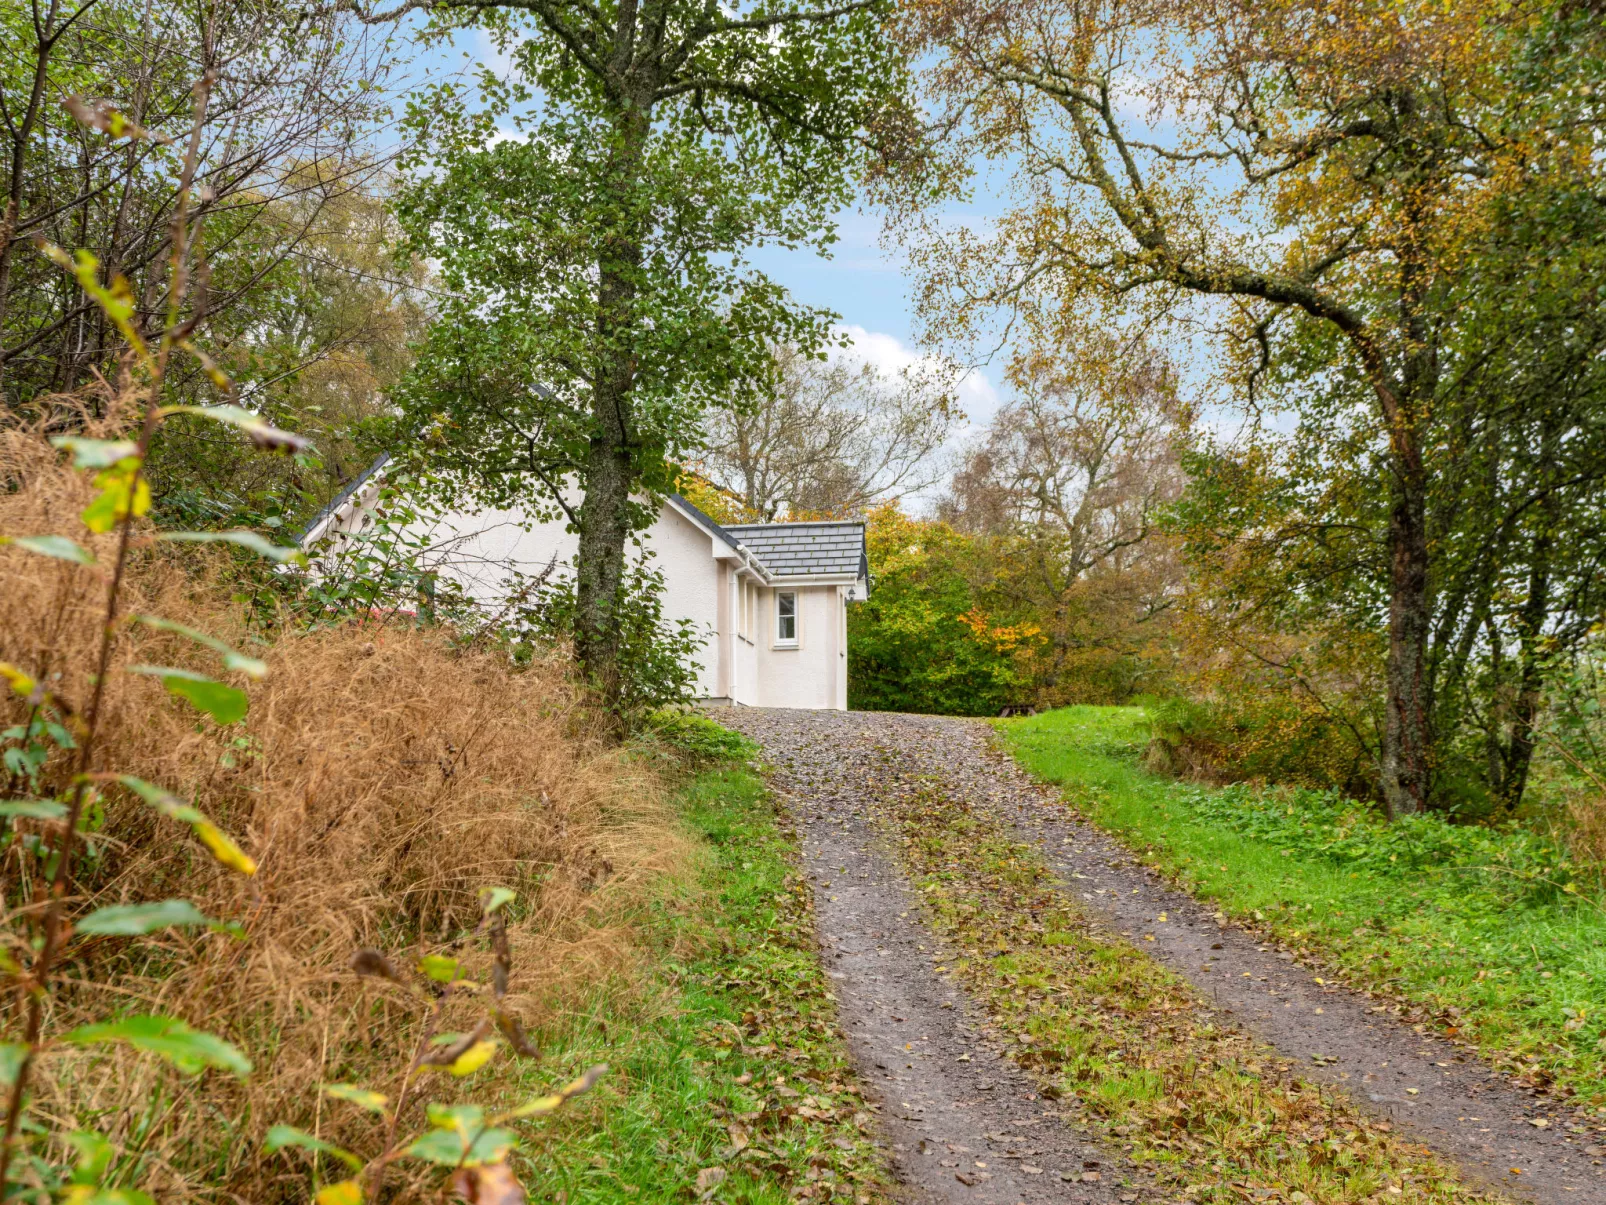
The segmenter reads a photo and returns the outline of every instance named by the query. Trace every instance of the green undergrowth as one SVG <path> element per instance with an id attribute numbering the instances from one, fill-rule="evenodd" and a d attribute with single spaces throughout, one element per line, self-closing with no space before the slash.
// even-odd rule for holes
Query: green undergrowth
<path id="1" fill-rule="evenodd" d="M 814 949 L 811 898 L 794 865 L 796 844 L 755 773 L 730 764 L 699 772 L 678 795 L 684 823 L 695 839 L 697 865 L 642 917 L 649 954 L 630 983 L 615 983 L 544 1038 L 547 1065 L 577 1068 L 605 1060 L 612 1068 L 586 1106 L 558 1119 L 530 1145 L 526 1182 L 531 1200 L 575 1202 L 662 1201 L 882 1203 L 887 1197 L 881 1161 L 870 1135 L 870 1120 L 836 1029 L 833 1001 Z"/>
<path id="2" fill-rule="evenodd" d="M 1289 946 L 1319 957 L 1355 985 L 1389 995 L 1421 1012 L 1418 1019 L 1471 1042 L 1525 1083 L 1576 1093 L 1592 1106 L 1606 1106 L 1606 912 L 1598 895 L 1578 880 L 1557 844 L 1519 826 L 1456 825 L 1431 815 L 1389 824 L 1373 809 L 1323 792 L 1239 785 L 1215 789 L 1149 774 L 1139 764 L 1148 729 L 1140 708 L 1071 707 L 998 726 L 1005 744 L 1031 773 L 1061 786 L 1068 801 L 1196 895 Z"/>
<path id="3" fill-rule="evenodd" d="M 746 761 L 758 755 L 758 747 L 752 740 L 693 710 L 666 706 L 647 717 L 640 747 L 646 751 L 654 745 L 667 750 L 670 754 L 699 767 L 710 767 L 721 763 Z"/>
<path id="4" fill-rule="evenodd" d="M 1390 1124 L 1361 1114 L 1346 1097 L 1301 1079 L 1288 1063 L 1239 1032 L 1223 1027 L 1184 981 L 1129 944 L 1097 931 L 1030 847 L 1016 842 L 997 819 L 928 787 L 882 801 L 907 870 L 925 901 L 931 923 L 960 953 L 952 967 L 1009 1038 L 1011 1056 L 1038 1079 L 1047 1095 L 1077 1101 L 1098 1135 L 1154 1177 L 1163 1196 L 1217 1205 L 1252 1200 L 1298 1205 L 1346 1205 L 1401 1200 L 1433 1205 L 1500 1200 L 1464 1186 L 1426 1150 L 1393 1134 Z M 1140 1185 L 1120 1199 L 1147 1200 Z"/>

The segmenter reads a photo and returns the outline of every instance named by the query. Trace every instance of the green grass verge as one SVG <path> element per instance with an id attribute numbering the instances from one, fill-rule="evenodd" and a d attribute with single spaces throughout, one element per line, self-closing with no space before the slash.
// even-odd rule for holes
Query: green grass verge
<path id="1" fill-rule="evenodd" d="M 1069 802 L 1200 898 L 1325 961 L 1353 983 L 1421 1008 L 1425 1020 L 1473 1042 L 1488 1056 L 1528 1083 L 1575 1092 L 1592 1106 L 1606 1105 L 1606 914 L 1600 899 L 1574 882 L 1561 850 L 1530 831 L 1451 825 L 1431 816 L 1389 826 L 1371 810 L 1320 792 L 1247 787 L 1210 788 L 1151 775 L 1138 764 L 1149 730 L 1138 708 L 1074 707 L 997 725 L 1005 744 L 1031 773 L 1061 786 Z"/>
<path id="2" fill-rule="evenodd" d="M 1391 1124 L 1362 1114 L 1345 1095 L 1303 1080 L 1290 1062 L 1219 1022 L 1187 983 L 1133 946 L 1098 931 L 1030 846 L 1018 842 L 995 815 L 947 796 L 934 786 L 881 801 L 932 923 L 960 952 L 952 967 L 1012 1041 L 1008 1053 L 1054 1096 L 1080 1098 L 1084 1116 L 1103 1132 L 1100 1139 L 1154 1174 L 1164 1192 L 1207 1205 L 1263 1200 L 1292 1205 L 1355 1205 L 1401 1199 L 1428 1205 L 1467 1205 L 1504 1199 L 1469 1187 L 1426 1149 L 1393 1133 Z"/>
<path id="3" fill-rule="evenodd" d="M 758 776 L 742 767 L 708 769 L 694 778 L 678 797 L 684 822 L 697 842 L 697 864 L 642 920 L 650 946 L 644 972 L 634 983 L 603 990 L 556 1032 L 543 1034 L 549 1067 L 578 1068 L 605 1059 L 613 1069 L 590 1098 L 529 1140 L 522 1170 L 532 1200 L 577 1202 L 714 1201 L 775 1205 L 787 1201 L 881 1202 L 887 1199 L 885 1172 L 836 1025 L 833 1000 L 814 948 L 811 894 L 795 868 L 796 844 Z"/>

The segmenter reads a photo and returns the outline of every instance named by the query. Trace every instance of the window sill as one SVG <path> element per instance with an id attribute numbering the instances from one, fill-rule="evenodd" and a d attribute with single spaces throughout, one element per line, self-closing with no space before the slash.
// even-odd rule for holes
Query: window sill
<path id="1" fill-rule="evenodd" d="M 790 650 L 796 650 L 800 647 L 799 642 L 795 641 L 777 641 L 772 644 L 772 649 L 781 651 Z"/>

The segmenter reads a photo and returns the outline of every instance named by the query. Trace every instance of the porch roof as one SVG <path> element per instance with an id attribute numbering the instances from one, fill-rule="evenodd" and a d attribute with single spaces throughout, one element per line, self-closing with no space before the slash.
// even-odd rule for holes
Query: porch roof
<path id="1" fill-rule="evenodd" d="M 845 575 L 863 579 L 868 578 L 864 523 L 855 521 L 828 521 L 793 523 L 729 525 L 724 528 L 749 549 L 776 578 L 824 575 Z"/>

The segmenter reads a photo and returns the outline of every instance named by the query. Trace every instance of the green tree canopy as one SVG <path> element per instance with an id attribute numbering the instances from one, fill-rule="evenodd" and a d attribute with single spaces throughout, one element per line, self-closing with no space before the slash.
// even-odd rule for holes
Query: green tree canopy
<path id="1" fill-rule="evenodd" d="M 1600 571 L 1593 528 L 1562 540 L 1543 513 L 1585 518 L 1600 480 L 1591 431 L 1601 403 L 1588 384 L 1598 357 L 1591 265 L 1603 238 L 1599 141 L 1603 120 L 1599 12 L 1568 0 L 1518 6 L 1484 0 L 1445 5 L 1398 0 L 1111 0 L 1068 6 L 1056 0 L 936 0 L 907 7 L 910 47 L 933 57 L 930 97 L 941 113 L 936 151 L 888 178 L 916 224 L 913 243 L 934 330 L 963 337 L 1004 309 L 1038 347 L 1099 348 L 1078 338 L 1087 325 L 1214 335 L 1227 380 L 1253 415 L 1280 406 L 1301 425 L 1264 497 L 1284 508 L 1213 528 L 1228 555 L 1277 553 L 1236 582 L 1260 612 L 1347 614 L 1385 634 L 1376 756 L 1381 795 L 1395 814 L 1436 805 L 1460 719 L 1526 693 L 1530 702 L 1505 711 L 1501 779 L 1519 784 L 1535 678 L 1501 672 L 1470 696 L 1461 687 L 1525 642 L 1533 649 L 1572 628 L 1563 615 Z M 933 191 L 962 178 L 977 155 L 1009 165 L 1015 202 L 987 231 L 956 231 L 927 205 Z M 1577 558 L 1560 595 L 1554 549 Z M 1513 615 L 1516 597 L 1536 600 L 1527 619 Z"/>
<path id="2" fill-rule="evenodd" d="M 525 502 L 550 515 L 564 512 L 578 529 L 575 637 L 582 662 L 607 693 L 613 690 L 626 539 L 648 518 L 642 499 L 673 487 L 668 461 L 687 458 L 708 408 L 756 406 L 777 384 L 771 348 L 781 342 L 815 353 L 827 339 L 831 314 L 799 305 L 744 257 L 762 243 L 827 250 L 834 238 L 833 214 L 849 200 L 876 131 L 898 118 L 904 68 L 883 32 L 888 0 L 854 0 L 837 6 L 768 0 L 733 6 L 695 0 L 544 0 L 513 4 L 448 0 L 429 7 L 435 39 L 470 24 L 487 30 L 512 65 L 505 75 L 487 67 L 468 85 L 445 81 L 416 95 L 409 109 L 414 180 L 399 209 L 413 252 L 436 260 L 452 295 L 401 399 L 405 422 L 430 447 L 447 450 L 459 486 L 489 505 Z"/>

